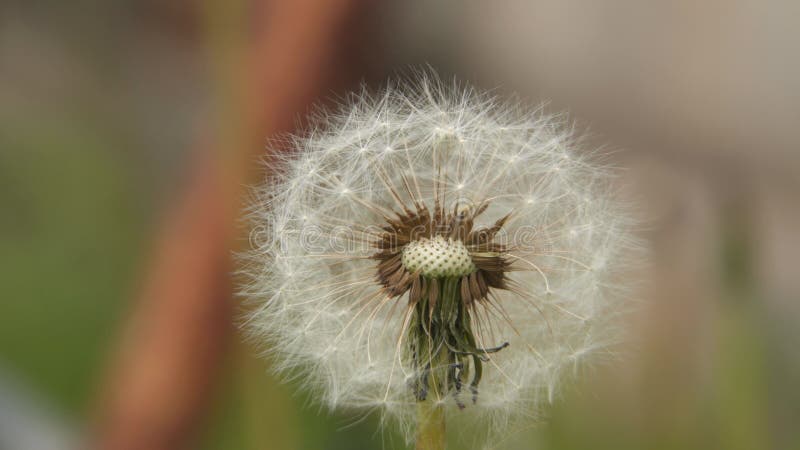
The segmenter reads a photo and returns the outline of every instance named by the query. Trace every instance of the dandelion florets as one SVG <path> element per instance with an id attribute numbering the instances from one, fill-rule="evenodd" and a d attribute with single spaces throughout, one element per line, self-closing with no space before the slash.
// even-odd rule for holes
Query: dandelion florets
<path id="1" fill-rule="evenodd" d="M 252 208 L 252 250 L 245 256 L 246 294 L 256 304 L 246 321 L 250 332 L 272 355 L 277 370 L 303 379 L 329 407 L 376 409 L 413 431 L 414 405 L 429 401 L 453 410 L 456 420 L 480 419 L 496 431 L 517 419 L 535 418 L 552 398 L 562 380 L 589 357 L 607 355 L 620 337 L 616 319 L 623 311 L 630 284 L 625 276 L 637 253 L 632 220 L 615 193 L 612 171 L 582 149 L 566 120 L 457 86 L 446 87 L 429 76 L 421 81 L 388 88 L 380 94 L 356 93 L 336 112 L 319 112 L 307 133 L 292 139 L 292 151 L 270 155 L 267 181 L 259 191 Z"/>

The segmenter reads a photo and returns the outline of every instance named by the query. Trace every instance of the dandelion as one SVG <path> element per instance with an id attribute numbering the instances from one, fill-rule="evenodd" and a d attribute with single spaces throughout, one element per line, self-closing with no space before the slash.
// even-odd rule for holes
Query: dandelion
<path id="1" fill-rule="evenodd" d="M 267 181 L 259 191 L 252 208 L 252 249 L 244 257 L 248 282 L 243 291 L 256 304 L 246 321 L 251 334 L 271 354 L 276 370 L 299 379 L 331 408 L 378 410 L 417 439 L 417 448 L 444 448 L 444 421 L 486 424 L 490 437 L 518 422 L 537 418 L 558 392 L 559 384 L 591 357 L 609 355 L 620 336 L 615 320 L 624 310 L 636 242 L 631 233 L 634 223 L 613 189 L 613 171 L 593 155 L 580 151 L 580 142 L 565 119 L 456 85 L 446 86 L 430 75 L 418 82 L 391 86 L 376 96 L 365 91 L 352 95 L 338 112 L 319 112 L 305 135 L 291 139 L 292 152 L 271 154 Z"/>

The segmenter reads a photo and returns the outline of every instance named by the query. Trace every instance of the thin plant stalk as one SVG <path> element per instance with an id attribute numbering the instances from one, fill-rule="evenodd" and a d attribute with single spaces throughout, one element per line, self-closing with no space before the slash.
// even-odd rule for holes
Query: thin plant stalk
<path id="1" fill-rule="evenodd" d="M 417 407 L 418 429 L 416 441 L 416 450 L 442 450 L 446 448 L 446 428 L 445 413 L 443 405 L 430 400 L 418 402 Z"/>

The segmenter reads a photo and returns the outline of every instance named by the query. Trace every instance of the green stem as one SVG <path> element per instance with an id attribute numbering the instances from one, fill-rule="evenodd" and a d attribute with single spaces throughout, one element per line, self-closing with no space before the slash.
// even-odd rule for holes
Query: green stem
<path id="1" fill-rule="evenodd" d="M 440 280 L 438 295 L 438 306 L 435 311 L 429 311 L 428 297 L 423 301 L 418 315 L 431 325 L 429 331 L 432 335 L 428 335 L 423 332 L 419 334 L 419 348 L 423 355 L 427 356 L 427 362 L 424 356 L 422 361 L 417 365 L 430 367 L 423 389 L 427 391 L 425 398 L 417 401 L 417 429 L 416 450 L 444 450 L 446 446 L 446 440 L 445 411 L 443 401 L 450 388 L 448 379 L 450 362 L 450 353 L 444 344 L 446 337 L 441 334 L 447 331 L 444 318 L 457 312 L 451 311 L 460 301 L 455 290 L 447 280 Z M 430 349 L 431 342 L 434 348 L 439 350 Z M 428 315 L 432 313 L 433 317 Z"/>
<path id="2" fill-rule="evenodd" d="M 417 427 L 416 450 L 443 450 L 446 448 L 445 417 L 444 406 L 431 400 L 426 400 L 417 402 L 417 418 L 418 422 Z"/>

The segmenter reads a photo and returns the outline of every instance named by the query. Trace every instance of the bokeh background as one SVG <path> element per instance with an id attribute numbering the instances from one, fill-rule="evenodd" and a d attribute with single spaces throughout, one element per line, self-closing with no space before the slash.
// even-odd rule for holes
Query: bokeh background
<path id="1" fill-rule="evenodd" d="M 639 312 L 631 321 L 634 352 L 615 365 L 589 371 L 557 401 L 546 423 L 535 423 L 495 445 L 502 449 L 800 449 L 800 13 L 800 2 L 774 0 L 676 1 L 590 0 L 403 1 L 303 0 L 296 2 L 79 0 L 71 2 L 9 0 L 0 5 L 0 450 L 29 450 L 94 448 L 303 449 L 405 449 L 392 429 L 378 431 L 378 417 L 326 412 L 293 384 L 278 383 L 232 325 L 240 307 L 231 293 L 229 253 L 247 241 L 236 219 L 243 189 L 263 175 L 256 161 L 270 139 L 300 124 L 311 103 L 330 103 L 360 82 L 376 86 L 394 73 L 423 65 L 498 93 L 517 93 L 533 102 L 548 101 L 550 111 L 568 111 L 595 144 L 609 148 L 624 171 L 621 182 L 640 202 L 652 261 Z M 473 448 L 461 430 L 450 430 L 454 448 Z"/>

